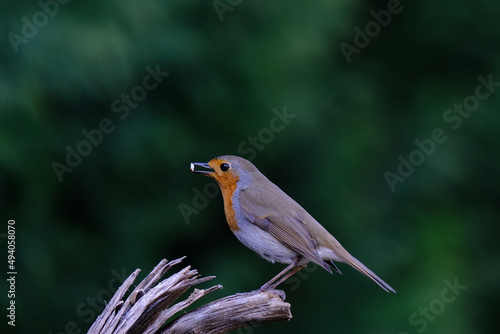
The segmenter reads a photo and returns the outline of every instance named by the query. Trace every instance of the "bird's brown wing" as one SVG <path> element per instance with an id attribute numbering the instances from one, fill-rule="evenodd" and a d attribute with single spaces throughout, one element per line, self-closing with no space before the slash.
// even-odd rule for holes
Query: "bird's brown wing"
<path id="1" fill-rule="evenodd" d="M 317 244 L 301 220 L 293 217 L 273 215 L 256 216 L 252 214 L 242 205 L 242 211 L 247 219 L 265 231 L 269 233 L 284 245 L 300 254 L 309 260 L 319 265 L 329 272 L 332 273 L 330 268 L 321 257 L 317 250 Z"/>

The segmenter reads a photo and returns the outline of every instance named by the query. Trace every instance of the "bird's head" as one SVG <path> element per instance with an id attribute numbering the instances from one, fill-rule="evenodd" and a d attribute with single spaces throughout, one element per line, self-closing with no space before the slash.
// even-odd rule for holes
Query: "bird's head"
<path id="1" fill-rule="evenodd" d="M 236 183 L 240 182 L 241 186 L 249 184 L 254 177 L 260 173 L 256 167 L 249 161 L 241 157 L 229 155 L 225 155 L 214 158 L 207 163 L 191 163 L 190 168 L 192 172 L 206 175 L 216 180 L 221 189 L 236 187 Z M 205 170 L 197 170 L 196 167 L 201 167 Z"/>

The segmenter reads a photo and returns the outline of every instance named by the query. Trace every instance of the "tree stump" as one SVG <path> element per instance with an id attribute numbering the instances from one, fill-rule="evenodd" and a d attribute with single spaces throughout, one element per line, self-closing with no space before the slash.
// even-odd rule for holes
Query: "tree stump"
<path id="1" fill-rule="evenodd" d="M 140 284 L 125 298 L 126 293 L 130 288 L 141 270 L 136 270 L 128 277 L 116 292 L 89 330 L 88 334 L 122 334 L 149 333 L 153 334 L 182 333 L 225 333 L 241 327 L 291 319 L 290 304 L 285 302 L 285 294 L 282 290 L 259 291 L 240 293 L 219 299 L 183 314 L 174 320 L 170 320 L 174 315 L 183 310 L 202 297 L 211 292 L 222 288 L 222 285 L 216 285 L 206 289 L 194 289 L 187 299 L 173 304 L 177 299 L 193 286 L 214 279 L 216 276 L 199 277 L 197 270 L 192 269 L 188 266 L 160 282 L 159 281 L 170 268 L 182 261 L 185 257 L 171 261 L 162 260 Z"/>

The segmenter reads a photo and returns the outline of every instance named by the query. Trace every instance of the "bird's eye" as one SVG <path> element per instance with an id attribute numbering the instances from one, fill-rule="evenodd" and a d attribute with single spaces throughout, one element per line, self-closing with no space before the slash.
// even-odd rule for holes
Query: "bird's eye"
<path id="1" fill-rule="evenodd" d="M 229 164 L 225 163 L 223 163 L 220 165 L 220 169 L 225 172 L 225 171 L 229 170 L 230 167 Z"/>

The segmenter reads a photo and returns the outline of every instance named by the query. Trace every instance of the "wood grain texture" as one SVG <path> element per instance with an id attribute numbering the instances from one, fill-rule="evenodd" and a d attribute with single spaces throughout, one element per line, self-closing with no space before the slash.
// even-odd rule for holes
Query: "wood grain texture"
<path id="1" fill-rule="evenodd" d="M 206 289 L 196 289 L 185 299 L 176 303 L 178 299 L 192 287 L 215 278 L 214 276 L 204 277 L 199 277 L 197 270 L 193 270 L 188 266 L 159 282 L 165 273 L 173 266 L 180 263 L 184 258 L 180 258 L 172 261 L 162 260 L 142 282 L 138 284 L 132 292 L 125 297 L 140 272 L 139 268 L 128 277 L 116 292 L 89 330 L 88 334 L 125 334 L 146 333 L 151 334 L 184 333 L 224 333 L 242 327 L 262 324 L 267 322 L 291 320 L 290 304 L 284 302 L 285 296 L 283 291 L 277 290 L 240 293 L 219 299 L 183 314 L 173 321 L 170 320 L 173 316 L 210 292 L 221 289 L 222 285 L 216 285 Z"/>

